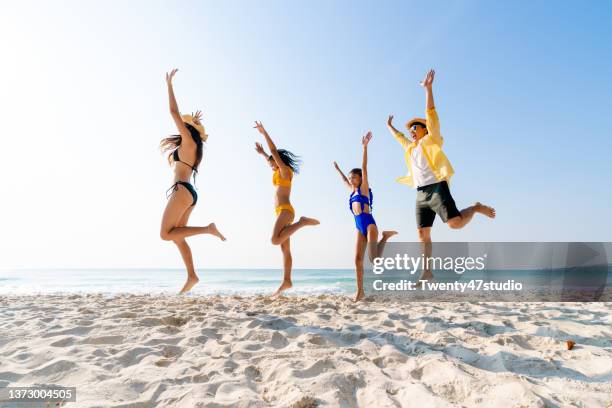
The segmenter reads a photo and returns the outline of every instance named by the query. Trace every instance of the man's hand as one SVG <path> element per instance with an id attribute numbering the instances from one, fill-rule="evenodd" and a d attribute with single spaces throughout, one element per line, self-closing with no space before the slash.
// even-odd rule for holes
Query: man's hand
<path id="1" fill-rule="evenodd" d="M 394 117 L 393 115 L 389 115 L 387 121 L 387 126 L 393 127 L 392 122 L 392 121 Z"/>
<path id="2" fill-rule="evenodd" d="M 435 74 L 435 72 L 432 68 L 426 75 L 426 76 L 423 81 L 419 82 L 421 83 L 419 84 L 425 88 L 427 88 L 431 89 L 434 80 Z"/>

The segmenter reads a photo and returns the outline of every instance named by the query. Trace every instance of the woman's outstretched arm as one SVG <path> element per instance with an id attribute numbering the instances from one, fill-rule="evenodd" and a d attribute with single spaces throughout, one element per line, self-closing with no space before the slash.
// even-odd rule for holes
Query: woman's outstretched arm
<path id="1" fill-rule="evenodd" d="M 288 171 L 288 167 L 282 160 L 273 141 L 272 140 L 261 122 L 255 121 L 255 128 L 263 135 L 270 150 L 273 158 L 280 171 L 282 178 L 287 178 L 291 176 Z"/>
<path id="2" fill-rule="evenodd" d="M 178 131 L 182 138 L 181 144 L 196 144 L 193 140 L 189 131 L 185 125 L 182 119 L 174 93 L 173 88 L 172 80 L 178 69 L 174 69 L 167 73 L 166 74 L 166 80 L 168 92 L 170 113 L 174 121 Z"/>
<path id="3" fill-rule="evenodd" d="M 369 194 L 368 174 L 367 165 L 368 159 L 367 154 L 367 150 L 368 144 L 372 137 L 371 131 L 368 131 L 362 138 L 363 153 L 362 166 L 362 174 L 361 193 L 365 195 Z"/>
<path id="4" fill-rule="evenodd" d="M 256 142 L 255 145 L 255 149 L 257 153 L 263 156 L 266 161 L 268 160 L 269 156 L 265 151 L 263 147 L 260 143 Z"/>
<path id="5" fill-rule="evenodd" d="M 348 179 L 345 175 L 343 171 L 340 169 L 338 164 L 334 161 L 333 163 L 335 168 L 340 175 L 342 180 L 346 187 L 350 190 L 352 190 L 352 187 Z"/>

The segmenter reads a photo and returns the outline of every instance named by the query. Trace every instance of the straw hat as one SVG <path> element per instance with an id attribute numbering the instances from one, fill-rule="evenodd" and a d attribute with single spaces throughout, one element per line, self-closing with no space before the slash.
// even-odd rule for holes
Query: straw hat
<path id="1" fill-rule="evenodd" d="M 200 122 L 196 123 L 194 120 L 193 116 L 188 114 L 181 115 L 182 121 L 190 125 L 196 129 L 199 133 L 202 141 L 206 141 L 208 137 L 209 136 L 205 133 L 205 129 L 204 127 Z"/>
<path id="2" fill-rule="evenodd" d="M 421 123 L 426 126 L 427 125 L 426 120 L 426 119 L 417 117 L 412 119 L 406 123 L 406 128 L 409 130 L 414 123 Z"/>

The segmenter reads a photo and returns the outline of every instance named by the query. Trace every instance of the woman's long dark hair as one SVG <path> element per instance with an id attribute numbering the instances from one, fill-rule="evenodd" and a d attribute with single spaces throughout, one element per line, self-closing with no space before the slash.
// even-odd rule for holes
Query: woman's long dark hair
<path id="1" fill-rule="evenodd" d="M 298 156 L 289 151 L 285 149 L 277 149 L 278 154 L 285 165 L 291 168 L 294 173 L 299 174 L 299 168 L 301 161 Z M 270 155 L 270 159 L 274 159 L 272 155 Z"/>
<path id="2" fill-rule="evenodd" d="M 162 139 L 160 143 L 160 148 L 163 154 L 164 153 L 169 151 L 168 158 L 169 163 L 171 163 L 171 158 L 173 153 L 181 144 L 182 139 L 181 135 L 172 135 L 172 136 Z M 197 148 L 196 153 L 196 159 L 193 167 L 196 173 L 199 166 L 201 162 L 203 155 L 203 143 L 199 133 L 194 127 L 187 123 L 184 123 L 190 133 L 192 138 L 196 144 Z"/>

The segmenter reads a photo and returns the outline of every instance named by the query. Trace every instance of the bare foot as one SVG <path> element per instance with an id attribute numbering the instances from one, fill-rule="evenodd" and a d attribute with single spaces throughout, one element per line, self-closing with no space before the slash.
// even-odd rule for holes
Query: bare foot
<path id="1" fill-rule="evenodd" d="M 433 281 L 434 276 L 432 272 L 428 270 L 425 270 L 421 275 L 419 278 L 419 279 L 416 284 L 416 287 L 419 288 L 424 284 L 420 281 L 426 280 L 429 281 Z"/>
<path id="2" fill-rule="evenodd" d="M 196 285 L 199 281 L 198 277 L 194 275 L 195 276 L 189 276 L 183 288 L 181 289 L 180 294 L 184 294 L 190 291 L 192 287 Z"/>
<path id="3" fill-rule="evenodd" d="M 208 228 L 210 232 L 209 233 L 216 236 L 222 240 L 222 241 L 226 241 L 226 239 L 218 230 L 215 223 L 210 223 L 212 224 L 209 224 L 207 228 Z"/>
<path id="4" fill-rule="evenodd" d="M 396 231 L 383 231 L 382 233 L 382 237 L 381 242 L 384 241 L 386 242 L 389 238 L 399 233 Z"/>
<path id="5" fill-rule="evenodd" d="M 353 300 L 355 301 L 353 302 L 357 302 L 361 300 L 365 297 L 365 294 L 363 290 L 361 290 L 356 293 Z"/>
<path id="6" fill-rule="evenodd" d="M 277 290 L 272 296 L 272 297 L 276 297 L 280 295 L 283 291 L 290 289 L 292 286 L 292 282 L 290 281 L 283 281 L 279 288 Z"/>
<path id="7" fill-rule="evenodd" d="M 496 214 L 495 209 L 489 206 L 484 205 L 479 202 L 474 203 L 475 211 L 484 215 L 490 218 L 495 218 Z"/>
<path id="8" fill-rule="evenodd" d="M 311 225 L 317 225 L 321 223 L 316 219 L 303 216 L 301 216 L 299 222 L 301 223 L 308 226 Z"/>

